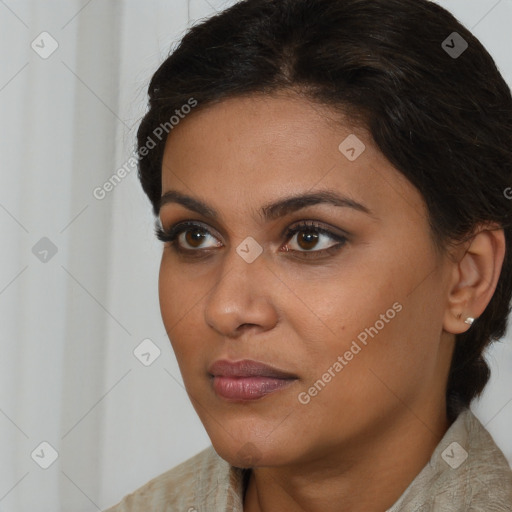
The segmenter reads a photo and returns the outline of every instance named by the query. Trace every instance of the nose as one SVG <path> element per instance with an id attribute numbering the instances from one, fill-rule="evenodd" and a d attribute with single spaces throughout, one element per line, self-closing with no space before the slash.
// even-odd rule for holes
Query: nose
<path id="1" fill-rule="evenodd" d="M 262 331 L 266 331 L 273 328 L 279 319 L 274 303 L 275 298 L 278 293 L 279 281 L 268 268 L 263 254 L 250 263 L 244 260 L 234 248 L 226 256 L 214 286 L 206 298 L 204 314 L 206 323 L 221 335 L 227 337 L 235 338 L 239 336 L 248 328 L 256 328 Z"/>

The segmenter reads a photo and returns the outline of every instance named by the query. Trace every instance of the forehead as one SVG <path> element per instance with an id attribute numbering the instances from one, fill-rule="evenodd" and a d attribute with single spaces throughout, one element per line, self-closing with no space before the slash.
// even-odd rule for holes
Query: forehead
<path id="1" fill-rule="evenodd" d="M 368 135 L 363 129 L 344 126 L 340 121 L 340 116 L 328 107 L 316 104 L 292 92 L 280 92 L 270 95 L 256 94 L 230 98 L 215 104 L 197 108 L 174 128 L 167 140 L 164 157 L 171 155 L 181 148 L 186 151 L 192 147 L 213 150 L 216 157 L 222 157 L 229 163 L 238 160 L 248 159 L 255 154 L 266 160 L 283 157 L 293 160 L 299 157 L 303 159 L 309 154 L 313 158 L 318 159 L 321 155 L 339 157 L 337 139 L 344 133 L 358 133 L 360 138 L 369 139 Z M 188 157 L 208 157 L 212 154 L 197 153 Z M 327 132 L 332 136 L 326 139 Z"/>
<path id="2" fill-rule="evenodd" d="M 231 98 L 197 111 L 182 120 L 173 130 L 167 140 L 162 164 L 162 192 L 172 189 L 191 195 L 222 199 L 223 206 L 229 206 L 227 202 L 249 204 L 262 204 L 284 193 L 302 193 L 320 188 L 331 188 L 362 202 L 372 203 L 372 210 L 398 207 L 396 199 L 401 199 L 405 207 L 421 210 L 421 198 L 415 188 L 382 155 L 366 130 L 343 123 L 338 113 L 328 107 L 313 103 L 295 94 L 284 93 L 270 96 L 259 95 Z"/>

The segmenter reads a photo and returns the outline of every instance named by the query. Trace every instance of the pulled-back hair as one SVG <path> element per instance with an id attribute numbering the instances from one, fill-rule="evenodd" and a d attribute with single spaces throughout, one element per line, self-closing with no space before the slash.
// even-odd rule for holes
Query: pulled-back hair
<path id="1" fill-rule="evenodd" d="M 180 110 L 186 105 L 195 105 L 192 113 L 225 99 L 256 93 L 269 94 L 286 89 L 293 89 L 308 100 L 329 106 L 358 126 L 366 128 L 382 153 L 420 192 L 426 204 L 432 237 L 438 249 L 445 251 L 453 244 L 469 238 L 480 223 L 495 222 L 505 230 L 506 253 L 496 290 L 486 309 L 467 332 L 457 335 L 446 394 L 448 417 L 452 420 L 482 391 L 491 374 L 482 354 L 485 347 L 505 334 L 512 290 L 512 233 L 511 229 L 512 165 L 512 97 L 492 58 L 479 41 L 446 10 L 427 0 L 243 0 L 191 28 L 155 73 L 149 85 L 149 109 L 138 128 L 139 178 L 157 216 L 160 208 L 162 159 L 166 138 L 161 136 L 163 125 L 172 137 L 170 118 L 192 109 Z"/>

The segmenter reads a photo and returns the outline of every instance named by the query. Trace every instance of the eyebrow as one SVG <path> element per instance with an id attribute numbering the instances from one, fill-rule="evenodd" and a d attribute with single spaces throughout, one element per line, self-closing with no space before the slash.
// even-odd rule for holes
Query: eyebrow
<path id="1" fill-rule="evenodd" d="M 275 202 L 264 205 L 260 210 L 259 214 L 261 218 L 268 222 L 275 219 L 306 207 L 319 204 L 330 204 L 339 207 L 347 207 L 367 214 L 371 216 L 376 216 L 371 210 L 362 204 L 348 197 L 340 195 L 333 191 L 327 190 L 312 193 L 308 193 L 291 196 L 286 197 Z M 204 216 L 216 220 L 220 217 L 216 210 L 200 200 L 174 190 L 169 190 L 162 195 L 159 202 L 159 209 L 166 204 L 171 203 L 177 203 L 192 211 L 196 212 Z"/>

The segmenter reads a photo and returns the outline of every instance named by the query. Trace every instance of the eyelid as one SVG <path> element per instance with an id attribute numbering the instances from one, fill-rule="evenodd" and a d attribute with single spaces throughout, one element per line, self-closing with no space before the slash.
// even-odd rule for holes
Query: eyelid
<path id="1" fill-rule="evenodd" d="M 323 230 L 329 236 L 347 237 L 345 238 L 352 236 L 349 232 L 338 227 L 331 226 L 322 221 L 314 219 L 301 219 L 284 228 L 281 233 L 281 239 L 296 227 L 309 227 L 321 231 Z M 199 227 L 211 234 L 215 234 L 216 238 L 223 237 L 217 229 L 199 220 L 193 219 L 188 219 L 174 223 L 168 228 L 164 228 L 160 219 L 155 220 L 155 232 L 161 231 L 165 233 L 168 233 L 184 226 Z"/>
<path id="2" fill-rule="evenodd" d="M 189 218 L 191 219 L 186 219 L 173 223 L 167 228 L 164 227 L 164 223 L 158 218 L 155 222 L 155 231 L 160 230 L 167 234 L 183 227 L 198 227 L 209 233 L 213 235 L 217 238 L 222 238 L 221 232 L 216 228 L 195 218 Z"/>
<path id="3" fill-rule="evenodd" d="M 351 235 L 348 232 L 339 228 L 332 227 L 321 221 L 313 220 L 302 220 L 294 223 L 283 231 L 281 237 L 288 239 L 290 234 L 294 234 L 302 230 L 306 231 L 309 227 L 312 231 L 317 231 L 335 240 L 346 239 Z"/>

